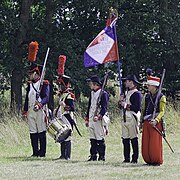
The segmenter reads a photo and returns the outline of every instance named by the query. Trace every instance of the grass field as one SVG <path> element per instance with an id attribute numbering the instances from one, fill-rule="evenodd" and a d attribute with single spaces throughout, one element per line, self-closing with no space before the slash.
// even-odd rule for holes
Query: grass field
<path id="1" fill-rule="evenodd" d="M 15 116 L 12 117 L 8 114 L 0 119 L 0 179 L 19 179 L 17 180 L 26 179 L 31 180 L 50 179 L 54 180 L 55 179 L 98 179 L 102 180 L 111 179 L 136 179 L 140 180 L 143 179 L 150 180 L 148 179 L 176 180 L 180 179 L 180 140 L 179 136 L 180 130 L 180 112 L 169 108 L 166 115 L 167 125 L 167 139 L 174 149 L 175 153 L 172 153 L 167 144 L 163 140 L 164 164 L 160 166 L 147 166 L 140 155 L 138 164 L 132 164 L 130 163 L 126 164 L 122 163 L 123 159 L 122 150 L 120 121 L 118 117 L 114 118 L 110 125 L 110 133 L 106 138 L 106 143 L 107 147 L 106 154 L 106 162 L 87 162 L 89 151 L 89 144 L 88 131 L 85 127 L 81 118 L 78 121 L 78 126 L 83 136 L 83 137 L 78 136 L 77 132 L 74 131 L 72 146 L 72 158 L 70 161 L 62 160 L 56 160 L 60 154 L 60 149 L 59 144 L 55 143 L 51 137 L 47 134 L 48 139 L 47 146 L 47 153 L 46 158 L 42 159 L 38 158 L 30 158 L 31 150 L 28 127 L 26 122 Z M 139 142 L 141 142 L 141 133 L 139 137 Z"/>

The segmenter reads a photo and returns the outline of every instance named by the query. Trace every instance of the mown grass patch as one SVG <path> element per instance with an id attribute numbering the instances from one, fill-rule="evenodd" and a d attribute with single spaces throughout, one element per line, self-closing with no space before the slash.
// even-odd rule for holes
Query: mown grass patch
<path id="1" fill-rule="evenodd" d="M 139 160 L 138 164 L 122 164 L 123 158 L 121 138 L 121 131 L 120 118 L 118 114 L 114 114 L 109 127 L 109 134 L 106 138 L 107 151 L 106 152 L 106 162 L 87 162 L 89 151 L 89 143 L 88 130 L 84 125 L 83 120 L 79 115 L 78 120 L 78 126 L 83 136 L 81 138 L 74 129 L 72 144 L 72 157 L 71 161 L 60 160 L 56 160 L 60 154 L 60 147 L 58 143 L 54 143 L 53 139 L 47 134 L 48 139 L 47 146 L 47 155 L 45 159 L 35 158 L 28 158 L 31 154 L 31 149 L 28 128 L 27 123 L 18 116 L 7 115 L 1 119 L 0 128 L 0 179 L 74 179 L 124 179 L 164 179 L 180 179 L 180 174 L 179 170 L 180 164 L 180 140 L 179 136 L 180 128 L 179 124 L 180 120 L 179 111 L 174 111 L 171 105 L 166 113 L 167 135 L 167 139 L 174 149 L 175 153 L 172 153 L 164 140 L 163 142 L 164 160 L 164 164 L 158 167 L 148 166 L 145 164 L 140 154 Z M 141 133 L 138 141 L 141 142 Z M 141 150 L 141 143 L 140 148 Z"/>

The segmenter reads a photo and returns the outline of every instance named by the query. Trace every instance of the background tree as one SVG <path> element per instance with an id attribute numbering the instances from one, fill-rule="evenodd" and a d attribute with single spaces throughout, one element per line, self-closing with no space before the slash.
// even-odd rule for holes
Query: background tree
<path id="1" fill-rule="evenodd" d="M 22 86 L 26 79 L 26 74 L 28 66 L 27 56 L 28 50 L 28 44 L 32 41 L 38 41 L 39 45 L 39 51 L 37 57 L 37 63 L 43 64 L 47 47 L 50 47 L 50 53 L 48 59 L 46 77 L 50 80 L 52 89 L 53 90 L 53 82 L 56 78 L 57 73 L 58 59 L 59 55 L 63 54 L 67 56 L 67 61 L 65 67 L 65 74 L 71 76 L 74 90 L 78 98 L 82 94 L 86 95 L 88 91 L 86 83 L 86 78 L 93 74 L 98 74 L 103 75 L 105 70 L 109 68 L 117 74 L 117 63 L 112 63 L 86 69 L 83 64 L 83 54 L 87 46 L 104 27 L 108 16 L 108 9 L 112 6 L 118 10 L 119 14 L 119 20 L 117 23 L 117 33 L 120 57 L 123 62 L 123 77 L 130 73 L 135 73 L 138 77 L 148 67 L 152 67 L 158 76 L 162 71 L 163 67 L 167 69 L 165 85 L 167 90 L 172 97 L 180 88 L 180 84 L 179 80 L 180 72 L 179 54 L 180 48 L 180 38 L 178 34 L 180 33 L 179 21 L 179 5 L 177 0 L 135 0 L 105 1 L 91 0 L 87 1 L 81 0 L 78 1 L 74 0 L 43 0 L 39 1 L 35 0 L 18 0 L 14 1 L 8 0 L 2 0 L 0 7 L 0 30 L 1 34 L 0 39 L 1 52 L 0 57 L 0 73 L 2 85 L 0 87 L 2 93 L 4 89 L 11 88 L 11 106 L 18 111 L 22 108 Z M 50 107 L 53 108 L 53 91 L 51 93 L 51 102 Z"/>

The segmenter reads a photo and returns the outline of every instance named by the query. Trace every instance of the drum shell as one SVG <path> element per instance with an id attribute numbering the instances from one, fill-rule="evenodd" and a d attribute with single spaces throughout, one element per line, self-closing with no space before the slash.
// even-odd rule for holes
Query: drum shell
<path id="1" fill-rule="evenodd" d="M 48 126 L 47 130 L 49 134 L 55 141 L 56 142 L 60 142 L 60 143 L 64 141 L 64 140 L 68 138 L 68 137 L 71 133 L 71 129 L 67 126 L 69 125 L 64 124 L 63 121 L 62 121 L 59 119 L 56 118 L 52 120 Z"/>

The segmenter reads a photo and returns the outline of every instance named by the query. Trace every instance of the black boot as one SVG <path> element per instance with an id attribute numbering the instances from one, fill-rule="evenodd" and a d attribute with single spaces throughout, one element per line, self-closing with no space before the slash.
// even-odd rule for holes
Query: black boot
<path id="1" fill-rule="evenodd" d="M 98 142 L 97 140 L 98 144 L 97 148 L 98 146 L 97 150 L 99 154 L 98 162 L 99 161 L 105 161 L 105 151 L 106 147 L 104 139 L 102 140 L 98 140 Z"/>
<path id="2" fill-rule="evenodd" d="M 137 137 L 132 139 L 131 138 L 131 142 L 133 151 L 132 159 L 131 163 L 137 163 L 139 153 L 138 142 L 138 138 Z"/>
<path id="3" fill-rule="evenodd" d="M 65 141 L 65 158 L 66 160 L 70 160 L 71 156 L 71 141 L 69 140 L 70 141 Z"/>
<path id="4" fill-rule="evenodd" d="M 39 154 L 40 157 L 45 157 L 46 153 L 46 131 L 42 131 L 44 132 L 38 133 L 38 135 L 40 143 L 40 147 Z"/>
<path id="5" fill-rule="evenodd" d="M 96 161 L 97 159 L 97 140 L 93 139 L 90 139 L 90 145 L 91 143 L 90 152 L 90 159 L 89 157 L 88 161 Z"/>
<path id="6" fill-rule="evenodd" d="M 32 156 L 38 157 L 38 133 L 32 133 L 30 134 L 31 144 L 33 152 Z"/>
<path id="7" fill-rule="evenodd" d="M 61 148 L 60 146 L 61 152 L 61 157 L 60 155 L 59 159 L 65 159 L 65 141 L 64 141 L 61 143 L 60 144 Z"/>
<path id="8" fill-rule="evenodd" d="M 130 162 L 130 139 L 129 138 L 127 139 L 123 139 L 124 153 L 124 161 L 122 162 Z"/>

